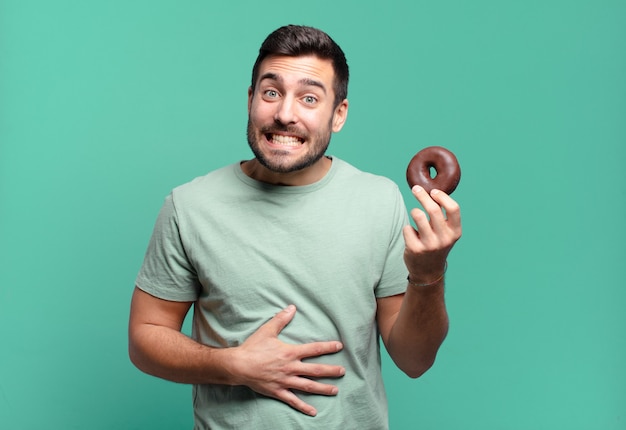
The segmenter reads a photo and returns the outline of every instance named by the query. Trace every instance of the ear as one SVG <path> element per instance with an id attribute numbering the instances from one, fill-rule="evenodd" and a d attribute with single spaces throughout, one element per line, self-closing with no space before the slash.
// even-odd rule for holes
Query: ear
<path id="1" fill-rule="evenodd" d="M 345 99 L 335 108 L 332 121 L 332 132 L 339 132 L 342 128 L 344 124 L 347 119 L 348 112 L 348 108 L 349 104 L 347 99 Z"/>
<path id="2" fill-rule="evenodd" d="M 249 87 L 248 90 L 248 114 L 250 113 L 251 105 L 253 96 L 252 87 Z"/>

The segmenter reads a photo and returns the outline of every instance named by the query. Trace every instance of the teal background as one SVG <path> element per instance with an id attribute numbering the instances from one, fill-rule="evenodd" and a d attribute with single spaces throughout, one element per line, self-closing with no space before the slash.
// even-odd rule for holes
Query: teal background
<path id="1" fill-rule="evenodd" d="M 191 429 L 191 388 L 146 376 L 128 361 L 126 329 L 130 295 L 158 209 L 169 189 L 224 164 L 251 157 L 245 141 L 246 92 L 258 45 L 270 31 L 288 22 L 322 27 L 343 46 L 351 66 L 350 111 L 345 129 L 333 137 L 330 152 L 365 170 L 388 176 L 400 185 L 409 206 L 415 205 L 403 178 L 407 162 L 422 146 L 445 145 L 456 153 L 462 165 L 462 181 L 454 196 L 463 209 L 464 235 L 449 260 L 447 297 L 452 327 L 434 367 L 418 381 L 405 377 L 384 357 L 392 429 L 626 429 L 625 255 L 626 173 L 626 3 L 622 1 L 374 1 L 137 1 L 1 0 L 0 15 L 0 427 L 4 429 Z"/>

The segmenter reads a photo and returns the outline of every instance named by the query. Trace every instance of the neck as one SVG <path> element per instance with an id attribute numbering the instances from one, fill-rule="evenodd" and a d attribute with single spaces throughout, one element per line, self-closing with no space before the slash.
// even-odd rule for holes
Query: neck
<path id="1" fill-rule="evenodd" d="M 330 157 L 324 156 L 314 164 L 304 169 L 297 171 L 285 173 L 274 172 L 268 169 L 259 162 L 256 158 L 251 160 L 245 161 L 241 164 L 242 171 L 248 176 L 258 181 L 274 185 L 287 186 L 300 186 L 309 185 L 322 179 L 330 169 L 332 162 Z"/>

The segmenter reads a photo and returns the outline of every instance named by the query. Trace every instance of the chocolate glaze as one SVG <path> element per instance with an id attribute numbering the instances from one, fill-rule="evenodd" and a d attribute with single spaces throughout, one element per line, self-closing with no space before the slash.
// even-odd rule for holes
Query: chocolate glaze
<path id="1" fill-rule="evenodd" d="M 440 146 L 431 146 L 419 151 L 411 160 L 408 166 L 406 174 L 408 184 L 411 188 L 415 185 L 421 185 L 429 194 L 432 189 L 439 189 L 450 195 L 455 190 L 460 180 L 461 172 L 456 156 L 450 151 Z M 430 171 L 431 168 L 435 168 L 436 176 L 432 179 Z"/>

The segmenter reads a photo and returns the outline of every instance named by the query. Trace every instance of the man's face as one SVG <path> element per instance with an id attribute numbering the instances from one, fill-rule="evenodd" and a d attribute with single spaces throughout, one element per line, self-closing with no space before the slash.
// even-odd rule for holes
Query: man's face
<path id="1" fill-rule="evenodd" d="M 300 171 L 316 165 L 322 159 L 330 141 L 331 134 L 340 130 L 347 116 L 347 100 L 343 100 L 335 109 L 333 106 L 335 97 L 333 87 L 334 71 L 330 60 L 322 60 L 315 56 L 290 57 L 286 56 L 269 56 L 261 63 L 255 90 L 249 89 L 248 106 L 249 115 L 247 133 L 249 145 L 261 165 L 275 173 L 290 173 Z"/>

